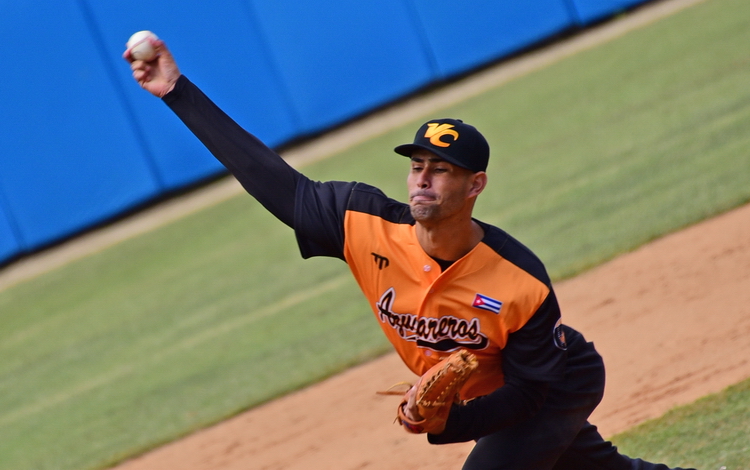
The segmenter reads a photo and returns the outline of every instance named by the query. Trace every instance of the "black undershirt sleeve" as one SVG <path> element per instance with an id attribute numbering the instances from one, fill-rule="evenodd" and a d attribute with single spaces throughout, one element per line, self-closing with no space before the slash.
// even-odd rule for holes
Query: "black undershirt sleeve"
<path id="1" fill-rule="evenodd" d="M 248 192 L 273 214 L 290 227 L 294 227 L 295 199 L 297 185 L 304 176 L 290 166 L 276 153 L 253 135 L 247 132 L 217 106 L 199 89 L 183 75 L 178 80 L 173 90 L 162 99 L 207 148 L 234 176 Z"/>
<path id="2" fill-rule="evenodd" d="M 546 398 L 549 388 L 549 383 L 506 377 L 506 384 L 488 395 L 476 398 L 463 405 L 453 405 L 444 432 L 438 435 L 428 434 L 428 441 L 433 444 L 445 444 L 475 440 L 528 419 L 535 415 L 540 409 Z"/>

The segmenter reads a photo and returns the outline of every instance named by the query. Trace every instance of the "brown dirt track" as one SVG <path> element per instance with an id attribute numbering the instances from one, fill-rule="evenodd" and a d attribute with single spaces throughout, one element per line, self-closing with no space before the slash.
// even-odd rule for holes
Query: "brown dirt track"
<path id="1" fill-rule="evenodd" d="M 566 323 L 579 329 L 596 344 L 608 368 L 608 381 L 604 400 L 591 419 L 607 437 L 650 418 L 657 417 L 677 405 L 686 404 L 750 377 L 750 244 L 750 204 L 654 242 L 556 287 Z M 472 444 L 430 446 L 423 436 L 409 435 L 392 423 L 397 398 L 374 394 L 395 382 L 414 379 L 395 354 L 391 354 L 343 373 L 317 385 L 275 401 L 118 466 L 117 470 L 237 470 L 241 469 L 290 470 L 315 468 L 356 469 L 458 469 Z"/>

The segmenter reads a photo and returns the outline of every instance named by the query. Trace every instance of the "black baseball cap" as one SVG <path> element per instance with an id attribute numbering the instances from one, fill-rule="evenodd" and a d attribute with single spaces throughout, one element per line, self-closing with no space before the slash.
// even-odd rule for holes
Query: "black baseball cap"
<path id="1" fill-rule="evenodd" d="M 424 149 L 434 153 L 441 158 L 451 163 L 475 172 L 486 171 L 489 158 L 489 145 L 484 137 L 476 128 L 457 119 L 444 118 L 429 121 L 420 127 L 415 136 L 413 144 L 405 144 L 395 147 L 394 152 L 404 156 L 411 157 L 413 152 L 418 149 Z"/>

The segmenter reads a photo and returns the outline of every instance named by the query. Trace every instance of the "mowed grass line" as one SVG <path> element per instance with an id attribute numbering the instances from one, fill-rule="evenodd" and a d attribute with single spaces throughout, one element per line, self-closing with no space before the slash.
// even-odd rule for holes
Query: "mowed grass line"
<path id="1" fill-rule="evenodd" d="M 385 351 L 386 346 L 344 264 L 337 260 L 315 260 L 301 264 L 292 233 L 248 197 L 231 199 L 208 213 L 195 215 L 14 288 L 0 295 L 2 318 L 0 355 L 0 468 L 89 468 L 103 466 L 275 397 L 307 385 Z M 220 234 L 205 235 L 220 220 L 224 224 Z"/>
<path id="2" fill-rule="evenodd" d="M 151 355 L 139 358 L 146 361 L 142 363 L 125 363 L 118 367 L 106 371 L 100 375 L 92 377 L 87 381 L 76 383 L 74 388 L 67 390 L 60 390 L 56 395 L 46 396 L 42 400 L 14 410 L 0 417 L 0 426 L 11 425 L 26 416 L 36 413 L 41 413 L 46 409 L 60 404 L 92 390 L 133 374 L 138 370 L 150 367 L 157 363 L 168 360 L 171 356 L 198 348 L 202 345 L 217 338 L 225 336 L 231 332 L 246 327 L 291 308 L 295 308 L 305 302 L 344 286 L 349 280 L 349 275 L 343 274 L 310 289 L 292 294 L 283 298 L 276 302 L 242 316 L 229 318 L 222 322 L 211 324 L 206 330 L 192 331 L 190 335 L 185 336 L 167 348 L 158 350 Z M 188 318 L 187 323 L 193 322 L 194 318 Z"/>
<path id="3" fill-rule="evenodd" d="M 703 470 L 717 470 L 723 467 L 729 470 L 750 470 L 750 419 L 750 380 L 746 380 L 717 394 L 703 398 L 692 404 L 672 410 L 659 419 L 651 420 L 623 433 L 613 436 L 613 440 L 626 455 L 649 456 L 652 460 L 676 465 L 689 466 Z"/>
<path id="4" fill-rule="evenodd" d="M 342 261 L 325 259 L 300 260 L 292 232 L 247 196 L 241 196 L 0 293 L 0 469 L 78 469 L 102 467 L 310 383 L 389 349 Z M 741 0 L 712 0 L 433 115 L 463 118 L 486 132 L 493 148 L 489 187 L 480 199 L 477 217 L 506 228 L 540 254 L 556 279 L 570 276 L 664 234 L 750 200 L 750 131 L 750 62 L 745 46 L 750 38 L 750 5 Z M 419 121 L 304 169 L 314 179 L 360 180 L 376 184 L 395 197 L 403 200 L 407 161 L 391 152 L 393 146 L 411 140 Z M 684 464 L 677 454 L 672 461 Z"/>

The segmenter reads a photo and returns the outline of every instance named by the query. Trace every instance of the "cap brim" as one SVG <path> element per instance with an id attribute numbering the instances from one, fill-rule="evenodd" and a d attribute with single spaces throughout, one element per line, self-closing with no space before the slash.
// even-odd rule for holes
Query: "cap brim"
<path id="1" fill-rule="evenodd" d="M 467 168 L 464 164 L 454 159 L 449 155 L 443 153 L 431 146 L 417 144 L 411 143 L 413 144 L 406 144 L 400 145 L 394 148 L 394 151 L 399 154 L 407 157 L 411 157 L 414 151 L 419 149 L 423 149 L 428 151 L 436 155 L 446 161 L 454 165 L 464 168 Z"/>
<path id="2" fill-rule="evenodd" d="M 421 146 L 413 144 L 403 144 L 395 147 L 394 151 L 399 154 L 407 157 L 411 157 L 414 151 L 420 148 L 424 148 L 427 150 L 431 150 Z"/>

